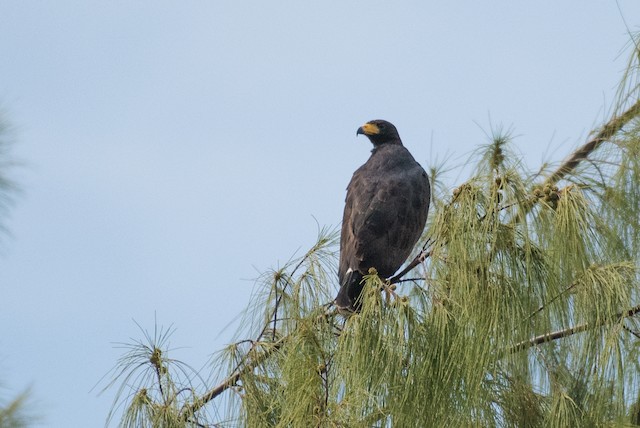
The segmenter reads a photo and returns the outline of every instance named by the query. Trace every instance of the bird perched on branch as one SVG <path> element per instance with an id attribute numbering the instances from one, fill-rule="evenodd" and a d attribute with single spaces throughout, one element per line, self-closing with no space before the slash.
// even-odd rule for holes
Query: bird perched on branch
<path id="1" fill-rule="evenodd" d="M 373 120 L 358 128 L 357 133 L 366 135 L 374 147 L 368 161 L 356 170 L 348 186 L 342 225 L 340 247 L 339 277 L 340 289 L 336 299 L 337 308 L 344 311 L 359 311 L 361 304 L 359 299 L 363 288 L 362 278 L 373 267 L 383 279 L 388 278 L 396 272 L 406 260 L 422 233 L 426 222 L 430 200 L 430 184 L 426 173 L 404 146 L 394 125 L 384 120 Z"/>

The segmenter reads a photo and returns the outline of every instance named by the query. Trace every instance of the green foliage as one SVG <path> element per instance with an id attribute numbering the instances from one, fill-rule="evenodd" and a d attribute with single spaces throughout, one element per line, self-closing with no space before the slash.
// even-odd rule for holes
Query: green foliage
<path id="1" fill-rule="evenodd" d="M 141 381 L 130 391 L 123 426 L 208 426 L 205 421 L 215 419 L 215 426 L 296 427 L 480 426 L 485 427 L 540 427 L 629 426 L 640 421 L 640 367 L 638 351 L 639 276 L 640 190 L 640 104 L 637 86 L 626 81 L 617 114 L 553 171 L 531 173 L 511 150 L 511 133 L 496 131 L 474 157 L 475 166 L 470 178 L 450 191 L 442 182 L 439 168 L 431 168 L 434 191 L 432 209 L 422 242 L 422 262 L 396 285 L 379 278 L 373 269 L 366 277 L 361 313 L 343 316 L 330 304 L 335 290 L 336 233 L 321 229 L 317 244 L 302 257 L 262 276 L 241 334 L 253 340 L 239 340 L 217 356 L 218 384 L 201 393 L 192 384 L 195 377 L 183 370 L 188 386 L 178 386 L 161 343 L 136 346 L 118 368 L 119 376 L 129 379 L 140 369 L 150 374 L 134 376 Z M 207 410 L 217 418 L 204 417 Z"/>
<path id="2" fill-rule="evenodd" d="M 29 426 L 33 422 L 34 418 L 27 409 L 27 402 L 29 398 L 29 392 L 25 392 L 13 398 L 9 402 L 5 403 L 4 402 L 0 403 L 0 427 L 9 428 L 20 428 Z"/>
<path id="3" fill-rule="evenodd" d="M 113 409 L 119 408 L 122 403 L 127 406 L 120 423 L 120 427 L 145 428 L 199 427 L 201 423 L 206 422 L 208 416 L 204 412 L 197 418 L 186 418 L 180 413 L 183 407 L 199 400 L 198 390 L 193 382 L 197 382 L 201 385 L 205 382 L 196 371 L 180 361 L 168 358 L 168 340 L 172 331 L 170 327 L 166 330 L 155 328 L 153 335 L 141 329 L 146 340 L 120 344 L 126 351 L 112 371 L 113 378 L 106 388 L 120 382 Z M 113 411 L 107 418 L 107 425 L 113 416 Z"/>
<path id="4" fill-rule="evenodd" d="M 5 233 L 7 232 L 4 222 L 8 214 L 8 211 L 12 204 L 15 194 L 18 189 L 14 181 L 10 178 L 10 174 L 15 164 L 10 153 L 11 141 L 11 128 L 7 119 L 4 111 L 0 108 L 0 232 Z M 0 427 L 14 428 L 29 426 L 35 419 L 33 412 L 27 409 L 27 404 L 30 392 L 26 391 L 11 399 L 8 402 L 0 401 Z"/>

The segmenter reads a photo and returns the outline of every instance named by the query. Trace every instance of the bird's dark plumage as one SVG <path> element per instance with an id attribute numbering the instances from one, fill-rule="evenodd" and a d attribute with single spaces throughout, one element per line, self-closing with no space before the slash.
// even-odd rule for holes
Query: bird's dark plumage
<path id="1" fill-rule="evenodd" d="M 381 278 L 387 278 L 394 274 L 406 260 L 421 235 L 426 222 L 430 199 L 430 187 L 427 174 L 403 145 L 394 124 L 381 120 L 373 120 L 358 128 L 357 133 L 366 135 L 374 146 L 371 156 L 366 163 L 356 170 L 348 186 L 341 233 L 339 273 L 340 290 L 335 301 L 339 309 L 356 311 L 360 308 L 359 299 L 362 290 L 362 278 L 370 268 L 375 268 Z"/>

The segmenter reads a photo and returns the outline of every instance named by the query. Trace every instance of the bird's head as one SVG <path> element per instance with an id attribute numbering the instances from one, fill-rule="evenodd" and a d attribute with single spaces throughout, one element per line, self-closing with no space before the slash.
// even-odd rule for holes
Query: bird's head
<path id="1" fill-rule="evenodd" d="M 357 135 L 362 134 L 368 137 L 372 144 L 377 147 L 383 144 L 402 144 L 396 128 L 393 124 L 384 120 L 372 120 L 357 129 Z"/>

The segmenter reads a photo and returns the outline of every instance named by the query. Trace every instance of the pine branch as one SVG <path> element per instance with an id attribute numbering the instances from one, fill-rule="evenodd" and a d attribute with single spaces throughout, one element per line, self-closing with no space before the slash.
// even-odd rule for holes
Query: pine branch
<path id="1" fill-rule="evenodd" d="M 571 154 L 563 162 L 544 182 L 541 187 L 552 186 L 561 180 L 570 173 L 583 161 L 603 143 L 609 140 L 625 126 L 629 122 L 640 115 L 640 100 L 639 100 L 622 114 L 614 117 L 606 123 L 594 137 Z M 537 198 L 532 198 L 514 218 L 515 222 L 521 221 L 529 212 L 533 207 Z"/>
<path id="2" fill-rule="evenodd" d="M 640 100 L 621 115 L 613 118 L 606 124 L 602 128 L 596 135 L 596 136 L 571 154 L 562 164 L 559 168 L 546 179 L 544 185 L 554 185 L 572 171 L 595 150 L 604 142 L 607 141 L 623 128 L 627 123 L 640 114 Z"/>
<path id="3" fill-rule="evenodd" d="M 532 347 L 541 344 L 563 338 L 600 326 L 605 325 L 608 321 L 604 321 L 594 324 L 584 323 L 568 328 L 549 333 L 542 334 L 531 339 L 520 342 L 508 349 L 509 354 L 515 353 Z M 615 320 L 618 321 L 624 318 L 630 317 L 640 312 L 640 305 L 639 305 L 615 315 Z"/>
<path id="4" fill-rule="evenodd" d="M 261 364 L 282 347 L 285 341 L 285 337 L 274 343 L 269 348 L 255 358 L 244 363 L 240 363 L 236 368 L 233 373 L 216 386 L 207 392 L 199 399 L 190 405 L 184 407 L 182 411 L 182 419 L 186 421 L 194 415 L 198 410 L 224 392 L 229 389 L 237 385 L 243 376 Z M 261 342 L 255 342 L 247 354 L 256 353 L 256 347 Z"/>
<path id="5" fill-rule="evenodd" d="M 242 359 L 236 366 L 230 375 L 219 384 L 208 391 L 197 400 L 189 405 L 185 405 L 181 411 L 181 419 L 187 421 L 201 408 L 227 390 L 237 385 L 244 375 L 248 373 L 261 364 L 281 348 L 289 336 L 282 337 L 275 342 L 278 317 L 277 316 L 278 309 L 284 296 L 284 291 L 290 284 L 289 280 L 285 278 L 287 282 L 278 295 L 277 282 L 274 285 L 276 296 L 273 309 L 271 315 L 267 317 L 267 321 L 258 335 L 256 339 L 251 341 L 252 345 Z M 292 277 L 309 259 L 311 255 L 315 253 L 329 242 L 331 238 L 321 237 L 315 245 L 300 259 L 291 272 L 287 277 Z M 273 341 L 267 343 L 271 345 L 269 348 L 263 349 L 263 353 L 257 354 L 257 350 L 258 346 L 264 344 L 263 340 L 269 331 L 269 325 L 273 325 L 271 330 Z"/>

